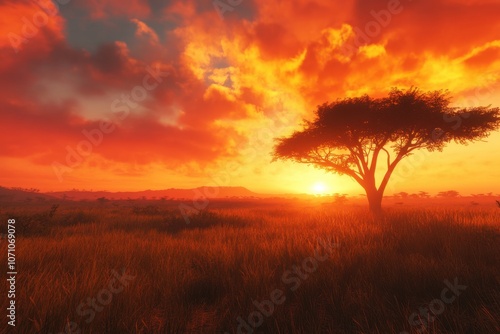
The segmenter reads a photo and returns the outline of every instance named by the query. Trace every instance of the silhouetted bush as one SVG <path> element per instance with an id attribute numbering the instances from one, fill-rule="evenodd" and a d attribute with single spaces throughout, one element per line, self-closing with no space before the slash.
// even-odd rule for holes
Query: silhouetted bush
<path id="1" fill-rule="evenodd" d="M 135 206 L 132 208 L 132 212 L 137 215 L 158 215 L 163 213 L 159 210 L 158 206 L 150 205 L 149 205 L 145 207 L 141 207 Z"/>
<path id="2" fill-rule="evenodd" d="M 59 217 L 56 221 L 56 225 L 63 226 L 70 226 L 80 224 L 86 224 L 91 223 L 97 221 L 98 218 L 96 214 L 89 213 L 82 211 L 76 211 L 78 212 L 73 212 L 67 213 Z"/>
<path id="3" fill-rule="evenodd" d="M 192 229 L 204 229 L 218 226 L 229 227 L 242 227 L 246 225 L 243 219 L 237 217 L 221 215 L 207 210 L 203 210 L 188 217 L 185 217 L 176 213 L 172 214 L 165 219 L 164 230 L 171 233 L 176 233 L 183 230 Z"/>

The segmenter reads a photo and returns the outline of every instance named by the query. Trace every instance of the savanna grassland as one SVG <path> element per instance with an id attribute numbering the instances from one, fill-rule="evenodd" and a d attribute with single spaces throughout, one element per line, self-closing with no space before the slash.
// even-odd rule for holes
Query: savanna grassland
<path id="1" fill-rule="evenodd" d="M 15 333 L 338 333 L 500 333 L 500 210 L 493 206 L 462 208 L 414 208 L 389 207 L 382 218 L 374 218 L 363 208 L 294 201 L 212 201 L 206 210 L 191 214 L 188 221 L 180 214 L 176 201 L 124 201 L 101 202 L 59 202 L 3 205 L 0 213 L 3 220 L 16 219 L 16 258 L 18 275 L 16 284 L 17 318 Z M 2 238 L 1 264 L 7 264 L 7 242 Z M 2 314 L 1 333 L 7 333 L 7 318 Z M 2 297 L 2 310 L 6 313 L 7 301 Z M 115 278 L 123 274 L 121 283 Z"/>

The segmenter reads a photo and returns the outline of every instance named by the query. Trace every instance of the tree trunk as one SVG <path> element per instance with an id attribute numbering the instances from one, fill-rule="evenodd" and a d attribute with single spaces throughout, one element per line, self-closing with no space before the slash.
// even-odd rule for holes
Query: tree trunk
<path id="1" fill-rule="evenodd" d="M 382 211 L 382 206 L 381 208 L 382 202 L 382 195 L 376 190 L 372 190 L 368 191 L 367 189 L 366 193 L 369 204 L 369 209 L 372 214 L 376 215 L 380 215 Z"/>

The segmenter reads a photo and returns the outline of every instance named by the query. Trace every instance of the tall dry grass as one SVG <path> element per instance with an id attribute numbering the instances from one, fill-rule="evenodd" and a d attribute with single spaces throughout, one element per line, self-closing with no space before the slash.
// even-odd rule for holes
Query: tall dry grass
<path id="1" fill-rule="evenodd" d="M 500 333 L 500 210 L 495 208 L 462 210 L 438 209 L 388 210 L 383 218 L 377 220 L 361 209 L 337 209 L 320 206 L 298 207 L 288 204 L 269 206 L 226 207 L 195 215 L 188 226 L 173 206 L 157 204 L 152 207 L 117 202 L 97 205 L 81 204 L 61 205 L 51 217 L 46 216 L 51 206 L 36 208 L 10 207 L 3 209 L 4 220 L 15 217 L 18 228 L 16 255 L 18 268 L 17 287 L 18 321 L 14 333 L 61 333 L 69 322 L 75 322 L 83 333 L 236 333 L 239 315 L 244 319 L 257 309 L 252 302 L 267 300 L 274 289 L 285 291 L 285 303 L 275 306 L 273 312 L 253 333 L 398 333 L 405 330 L 415 334 L 420 327 L 409 324 L 408 316 L 441 295 L 445 280 L 453 281 L 455 277 L 468 288 L 428 326 L 428 333 Z M 123 291 L 114 295 L 112 301 L 88 324 L 76 309 L 83 300 L 96 296 L 109 282 L 112 270 L 121 272 L 122 268 L 135 277 Z M 337 245 L 328 258 L 293 291 L 281 278 L 284 273 L 313 255 L 319 238 Z M 0 259 L 6 264 L 6 244 L 3 238 Z M 1 333 L 7 333 L 6 317 L 2 316 Z M 2 310 L 7 308 L 6 298 L 2 298 Z"/>

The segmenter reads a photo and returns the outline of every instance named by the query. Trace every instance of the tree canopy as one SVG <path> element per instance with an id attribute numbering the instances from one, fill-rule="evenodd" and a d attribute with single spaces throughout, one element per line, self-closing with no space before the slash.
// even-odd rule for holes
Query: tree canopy
<path id="1" fill-rule="evenodd" d="M 371 211 L 380 211 L 383 193 L 396 166 L 401 160 L 419 149 L 426 149 L 430 151 L 441 151 L 447 143 L 454 141 L 460 144 L 464 144 L 485 138 L 493 131 L 497 130 L 500 124 L 500 115 L 499 108 L 488 107 L 472 107 L 468 108 L 451 106 L 451 97 L 447 91 L 436 91 L 424 92 L 416 88 L 402 90 L 394 88 L 387 97 L 375 98 L 365 95 L 360 97 L 340 99 L 334 102 L 320 105 L 315 112 L 315 119 L 311 121 L 304 120 L 304 129 L 295 132 L 288 137 L 278 138 L 274 153 L 274 159 L 289 159 L 296 162 L 310 164 L 327 171 L 350 176 L 366 190 Z M 385 163 L 386 173 L 377 186 L 375 175 L 381 156 Z"/>

